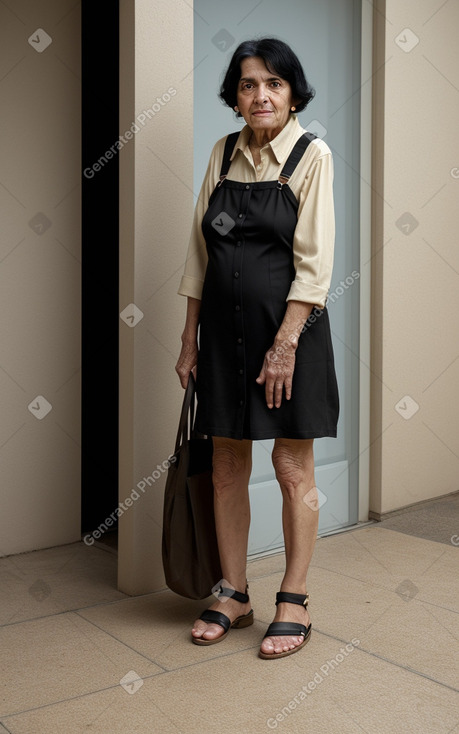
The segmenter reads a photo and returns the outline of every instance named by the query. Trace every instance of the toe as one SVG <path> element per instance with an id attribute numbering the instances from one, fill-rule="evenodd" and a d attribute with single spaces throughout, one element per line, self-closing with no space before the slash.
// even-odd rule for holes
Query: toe
<path id="1" fill-rule="evenodd" d="M 194 624 L 191 633 L 193 637 L 198 637 L 196 638 L 202 637 L 208 626 L 207 624 L 200 620 L 197 620 Z"/>
<path id="2" fill-rule="evenodd" d="M 274 648 L 273 639 L 269 637 L 265 638 L 264 638 L 261 644 L 261 651 L 266 654 L 273 654 L 274 652 Z"/>
<path id="3" fill-rule="evenodd" d="M 268 654 L 277 654 L 291 650 L 298 646 L 302 643 L 303 639 L 302 637 L 267 637 L 262 641 L 261 648 L 261 652 Z"/>
<path id="4" fill-rule="evenodd" d="M 203 638 L 211 640 L 216 639 L 224 633 L 224 629 L 220 626 L 215 624 L 208 624 L 203 634 Z"/>

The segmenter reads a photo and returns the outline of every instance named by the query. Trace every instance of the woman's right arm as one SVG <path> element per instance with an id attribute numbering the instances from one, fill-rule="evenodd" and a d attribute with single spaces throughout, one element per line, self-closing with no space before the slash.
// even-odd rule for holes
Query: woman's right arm
<path id="1" fill-rule="evenodd" d="M 187 388 L 190 371 L 196 376 L 196 369 L 198 353 L 197 339 L 201 301 L 200 301 L 207 263 L 207 255 L 206 246 L 201 227 L 202 219 L 207 208 L 210 196 L 218 180 L 223 149 L 226 138 L 223 138 L 214 145 L 194 213 L 192 228 L 185 266 L 178 293 L 187 297 L 187 309 L 185 326 L 181 337 L 182 345 L 180 354 L 175 369 L 179 376 L 182 387 Z"/>
<path id="2" fill-rule="evenodd" d="M 179 376 L 182 387 L 186 389 L 191 371 L 196 378 L 196 369 L 198 353 L 198 348 L 197 339 L 201 301 L 198 298 L 187 297 L 187 310 L 185 326 L 181 337 L 182 347 L 175 369 Z"/>

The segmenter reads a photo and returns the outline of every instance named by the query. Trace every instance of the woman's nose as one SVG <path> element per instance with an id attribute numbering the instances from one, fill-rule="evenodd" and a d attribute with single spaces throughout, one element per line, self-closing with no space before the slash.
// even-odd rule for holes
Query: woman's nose
<path id="1" fill-rule="evenodd" d="M 257 103 L 261 103 L 267 99 L 267 90 L 265 86 L 264 85 L 260 85 L 256 88 L 255 92 L 254 99 Z"/>

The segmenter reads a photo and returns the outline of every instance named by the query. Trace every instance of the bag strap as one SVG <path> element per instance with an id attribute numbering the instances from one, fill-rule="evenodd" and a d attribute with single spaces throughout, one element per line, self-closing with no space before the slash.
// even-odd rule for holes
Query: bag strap
<path id="1" fill-rule="evenodd" d="M 195 382 L 193 374 L 190 372 L 188 383 L 184 395 L 175 446 L 175 453 L 177 453 L 182 443 L 182 439 L 186 439 L 188 435 L 188 426 L 190 431 L 191 431 L 194 422 L 195 402 Z"/>

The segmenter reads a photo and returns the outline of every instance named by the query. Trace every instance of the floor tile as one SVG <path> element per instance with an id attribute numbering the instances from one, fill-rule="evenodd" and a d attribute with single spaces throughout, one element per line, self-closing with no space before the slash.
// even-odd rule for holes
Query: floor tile
<path id="1" fill-rule="evenodd" d="M 172 725 L 167 715 L 162 712 L 161 707 L 153 704 L 144 681 L 140 688 L 133 693 L 128 692 L 120 686 L 37 709 L 9 717 L 4 721 L 10 734 L 103 734 L 178 734 L 176 727 Z"/>
<path id="2" fill-rule="evenodd" d="M 384 519 L 381 523 L 382 528 L 388 529 L 450 545 L 452 536 L 458 538 L 459 518 L 459 493 L 438 499 L 433 502 L 423 503 L 408 510 Z"/>
<path id="3" fill-rule="evenodd" d="M 257 559 L 251 560 L 250 559 L 247 565 L 247 575 L 250 585 L 250 579 L 257 578 L 269 575 L 273 573 L 284 572 L 285 568 L 285 553 L 283 552 Z"/>
<path id="4" fill-rule="evenodd" d="M 412 515 L 406 535 L 401 520 L 390 528 L 383 522 L 318 539 L 308 576 L 313 634 L 304 651 L 280 661 L 263 661 L 258 658 L 259 643 L 275 612 L 275 597 L 284 574 L 285 556 L 281 553 L 247 562 L 249 589 L 256 624 L 244 630 L 231 630 L 224 642 L 203 648 L 190 643 L 190 624 L 214 600 L 191 601 L 168 590 L 131 598 L 116 590 L 116 554 L 105 549 L 77 544 L 0 559 L 0 649 L 3 683 L 0 701 L 0 734 L 152 734 L 227 734 L 264 734 L 275 729 L 291 734 L 363 734 L 411 734 L 459 734 L 458 653 L 459 603 L 457 565 L 458 547 L 438 539 L 445 505 L 437 506 L 435 538 L 429 537 L 428 518 Z"/>
<path id="5" fill-rule="evenodd" d="M 447 685 L 458 687 L 459 669 L 457 662 L 459 658 L 459 614 L 437 603 L 434 582 L 429 595 L 417 575 L 411 574 L 424 591 L 424 595 L 411 580 L 396 575 L 397 570 L 392 561 L 387 561 L 379 547 L 377 563 L 371 555 L 365 555 L 369 570 L 372 564 L 379 566 L 381 560 L 391 568 L 392 590 L 353 577 L 355 562 L 350 558 L 346 575 L 311 565 L 308 576 L 308 590 L 310 594 L 310 604 L 308 608 L 314 629 L 346 641 L 356 637 L 361 639 L 363 647 L 402 666 L 406 666 Z M 283 575 L 279 573 L 264 579 L 254 579 L 251 583 L 251 597 L 257 620 L 269 624 L 275 612 L 274 599 Z M 448 582 L 449 594 L 453 594 L 451 582 L 453 568 L 450 573 L 443 572 L 443 582 Z M 443 546 L 422 540 L 420 542 L 442 552 Z"/>
<path id="6" fill-rule="evenodd" d="M 162 670 L 145 657 L 128 648 L 74 613 L 67 613 L 62 615 L 0 627 L 1 670 L 4 677 L 0 707 L 0 720 L 6 715 L 96 691 L 112 686 L 117 686 L 122 678 L 132 671 L 142 676 L 155 675 Z"/>
<path id="7" fill-rule="evenodd" d="M 259 645 L 264 627 L 257 621 L 250 627 L 241 630 L 233 629 L 225 640 L 220 643 L 209 646 L 196 646 L 190 640 L 192 623 L 214 600 L 214 596 L 204 601 L 196 601 L 185 599 L 169 591 L 165 591 L 143 597 L 138 597 L 104 606 L 100 606 L 82 610 L 80 614 L 124 644 L 153 660 L 162 667 L 169 670 L 193 664 Z"/>
<path id="8" fill-rule="evenodd" d="M 388 734 L 393 732 L 433 734 L 449 734 L 459 720 L 457 693 L 360 651 L 357 645 L 346 648 L 338 642 L 317 634 L 302 652 L 283 660 L 261 661 L 251 649 L 145 679 L 136 692 L 130 695 L 119 687 L 8 718 L 5 723 L 12 734 L 80 734 L 87 731 L 93 734 L 159 733 L 214 734 L 264 734 L 274 729 L 291 734 L 329 734 L 336 731 L 342 734 Z"/>
<path id="9" fill-rule="evenodd" d="M 0 625 L 30 619 L 37 618 L 86 606 L 123 598 L 127 596 L 117 590 L 117 557 L 112 553 L 80 543 L 0 558 Z"/>
<path id="10" fill-rule="evenodd" d="M 449 609 L 459 612 L 459 586 L 456 572 L 459 555 L 458 548 L 384 529 L 376 525 L 317 540 L 310 568 L 326 569 L 350 579 L 360 580 L 399 594 L 415 593 L 418 599 L 436 603 Z"/>

